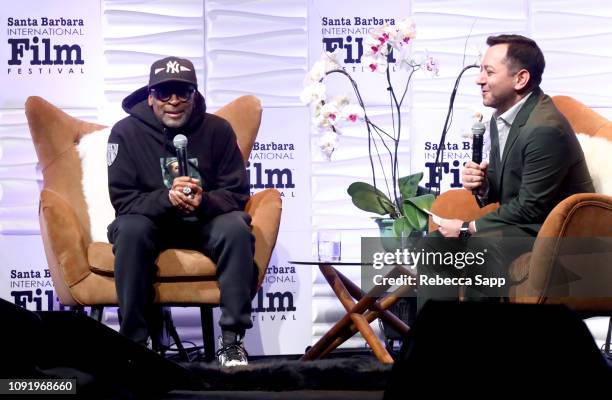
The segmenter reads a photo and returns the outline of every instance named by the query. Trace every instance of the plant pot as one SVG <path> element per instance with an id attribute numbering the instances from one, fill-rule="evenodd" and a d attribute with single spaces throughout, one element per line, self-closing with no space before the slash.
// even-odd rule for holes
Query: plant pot
<path id="1" fill-rule="evenodd" d="M 403 248 L 401 238 L 396 237 L 393 228 L 394 219 L 390 218 L 376 218 L 375 221 L 379 228 L 381 242 L 385 251 L 392 252 Z M 417 301 L 416 297 L 401 297 L 393 306 L 389 308 L 389 311 L 409 326 L 412 326 L 417 312 Z M 380 326 L 385 339 L 385 348 L 396 358 L 399 348 L 395 348 L 398 341 L 400 348 L 403 342 L 404 337 L 396 331 L 386 322 L 379 320 Z M 408 237 L 416 239 L 425 235 L 426 231 L 412 231 Z"/>
<path id="2" fill-rule="evenodd" d="M 375 218 L 374 220 L 378 226 L 382 245 L 385 251 L 392 252 L 403 248 L 401 238 L 397 237 L 393 229 L 393 225 L 395 220 L 392 218 Z M 425 236 L 426 231 L 421 231 L 413 230 L 408 236 L 408 238 L 413 239 L 419 238 Z"/>

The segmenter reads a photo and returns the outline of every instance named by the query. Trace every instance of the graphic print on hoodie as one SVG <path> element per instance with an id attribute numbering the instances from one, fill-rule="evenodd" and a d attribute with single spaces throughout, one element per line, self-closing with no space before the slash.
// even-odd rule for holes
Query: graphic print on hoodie
<path id="1" fill-rule="evenodd" d="M 161 171 L 164 184 L 168 189 L 172 188 L 173 179 L 179 176 L 179 165 L 177 157 L 160 157 L 160 163 Z M 188 163 L 188 175 L 192 178 L 200 180 L 200 187 L 201 185 L 201 177 L 197 169 L 198 163 L 197 158 L 189 158 Z"/>

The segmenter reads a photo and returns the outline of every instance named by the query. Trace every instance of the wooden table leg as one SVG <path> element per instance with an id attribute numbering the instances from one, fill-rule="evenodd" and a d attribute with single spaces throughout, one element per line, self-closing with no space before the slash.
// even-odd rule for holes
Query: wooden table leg
<path id="1" fill-rule="evenodd" d="M 377 300 L 373 297 L 364 297 L 360 296 L 360 300 L 356 303 L 353 297 L 346 287 L 337 270 L 331 264 L 320 264 L 320 270 L 337 297 L 345 308 L 350 319 L 347 321 L 345 317 L 338 323 L 325 335 L 304 355 L 303 359 L 311 359 L 319 357 L 323 353 L 327 354 L 338 347 L 334 343 L 338 337 L 344 336 L 343 331 L 350 330 L 349 320 L 360 332 L 379 360 L 386 363 L 392 363 L 393 360 L 372 329 L 363 314 L 367 312 Z"/>
<path id="2" fill-rule="evenodd" d="M 364 316 L 360 314 L 350 313 L 351 319 L 366 341 L 369 344 L 377 358 L 383 363 L 392 364 L 394 361 L 373 330 Z"/>
<path id="3" fill-rule="evenodd" d="M 366 314 L 373 313 L 373 317 L 369 318 L 370 322 L 377 318 L 381 318 L 401 334 L 407 335 L 410 330 L 410 328 L 400 319 L 389 311 L 387 309 L 393 305 L 403 296 L 407 296 L 414 289 L 408 286 L 402 286 L 394 291 L 394 292 L 383 297 L 378 301 L 373 303 L 371 308 Z M 352 297 L 359 300 L 366 294 L 356 285 L 342 274 L 341 272 L 337 272 L 339 277 Z"/>
<path id="4" fill-rule="evenodd" d="M 351 312 L 346 314 L 325 334 L 302 356 L 301 360 L 312 360 L 320 357 L 323 352 L 329 353 L 328 352 L 335 349 L 337 346 L 332 346 L 332 344 L 336 338 L 340 336 L 344 330 L 350 328 L 352 321 L 350 317 L 351 313 L 363 314 L 376 299 L 375 298 L 365 297 L 357 303 Z"/>
<path id="5" fill-rule="evenodd" d="M 397 302 L 400 297 L 408 295 L 414 288 L 408 286 L 404 286 L 399 288 L 394 292 L 373 303 L 369 310 L 363 315 L 369 324 L 377 318 L 382 319 L 403 335 L 407 335 L 410 331 L 410 327 L 396 316 L 388 311 L 387 309 Z M 351 338 L 358 330 L 354 325 L 350 325 L 343 331 L 339 335 L 319 356 L 324 357 L 347 340 Z M 346 288 L 353 297 L 359 300 L 363 298 L 364 292 L 340 272 L 337 272 L 338 276 L 346 286 Z"/>
<path id="6" fill-rule="evenodd" d="M 347 312 L 349 312 L 352 310 L 356 303 L 351 295 L 347 289 L 338 271 L 330 265 L 325 264 L 320 266 L 320 270 L 326 280 L 333 291 L 344 307 Z"/>

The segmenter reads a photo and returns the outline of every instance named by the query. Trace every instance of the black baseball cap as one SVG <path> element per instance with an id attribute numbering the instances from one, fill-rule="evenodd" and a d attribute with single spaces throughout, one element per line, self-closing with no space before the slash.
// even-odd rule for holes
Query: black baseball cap
<path id="1" fill-rule="evenodd" d="M 194 66 L 192 62 L 186 59 L 171 56 L 156 61 L 151 65 L 150 76 L 148 87 L 151 88 L 160 84 L 168 82 L 182 82 L 191 84 L 197 88 L 197 80 Z"/>

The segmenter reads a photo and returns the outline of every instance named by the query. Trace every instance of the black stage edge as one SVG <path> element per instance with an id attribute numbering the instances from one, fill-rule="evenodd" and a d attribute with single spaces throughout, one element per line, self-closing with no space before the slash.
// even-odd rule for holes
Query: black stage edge
<path id="1" fill-rule="evenodd" d="M 466 394 L 476 398 L 492 398 L 518 396 L 528 398 L 544 394 L 546 399 L 557 394 L 566 396 L 575 390 L 585 394 L 597 387 L 608 387 L 612 382 L 612 370 L 606 361 L 585 324 L 577 315 L 564 305 L 513 304 L 494 302 L 442 302 L 430 301 L 423 308 L 417 318 L 410 336 L 405 342 L 399 359 L 394 365 L 384 399 L 404 399 L 417 390 L 429 396 Z"/>
<path id="2" fill-rule="evenodd" d="M 69 398 L 97 399 L 102 398 L 119 398 L 123 399 L 156 398 L 171 390 L 190 387 L 191 377 L 190 373 L 180 365 L 166 359 L 155 352 L 136 344 L 107 326 L 83 314 L 63 311 L 47 312 L 30 312 L 0 298 L 0 314 L 2 318 L 2 342 L 5 348 L 0 363 L 0 378 L 77 378 L 77 396 L 73 395 Z M 49 395 L 44 398 L 54 398 Z"/>

